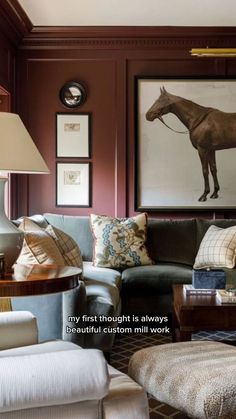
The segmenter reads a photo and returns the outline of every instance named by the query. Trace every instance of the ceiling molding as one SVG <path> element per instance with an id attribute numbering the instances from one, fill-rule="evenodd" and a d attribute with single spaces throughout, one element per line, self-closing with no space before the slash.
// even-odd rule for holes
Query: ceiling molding
<path id="1" fill-rule="evenodd" d="M 168 35 L 173 36 L 195 36 L 199 38 L 206 36 L 236 36 L 236 27 L 210 27 L 162 26 L 33 26 L 29 37 L 58 37 L 62 36 L 67 38 L 72 36 L 83 37 L 110 37 L 111 35 L 114 37 L 146 37 L 144 38 L 153 37 L 167 37 Z"/>
<path id="2" fill-rule="evenodd" d="M 22 38 L 28 34 L 32 30 L 33 26 L 31 22 L 26 14 L 20 5 L 17 0 L 0 0 L 0 22 L 1 30 L 5 35 L 13 44 L 17 45 L 21 42 Z"/>
<path id="3" fill-rule="evenodd" d="M 235 47 L 236 43 L 236 28 L 232 27 L 139 27 L 130 26 L 120 27 L 110 27 L 106 26 L 90 27 L 46 27 L 41 26 L 37 27 L 33 27 L 30 33 L 26 33 L 21 43 L 20 48 L 24 49 L 41 48 L 65 48 L 69 47 L 74 48 L 90 49 L 94 48 L 107 49 L 124 47 L 131 48 L 152 48 L 156 47 L 165 48 L 212 48 L 227 48 Z"/>

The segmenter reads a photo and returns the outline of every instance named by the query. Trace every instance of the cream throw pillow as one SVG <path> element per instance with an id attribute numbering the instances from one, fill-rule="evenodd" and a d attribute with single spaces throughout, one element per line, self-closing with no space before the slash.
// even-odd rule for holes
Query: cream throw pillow
<path id="1" fill-rule="evenodd" d="M 225 228 L 220 228 L 214 225 L 210 226 L 202 240 L 196 258 L 194 265 L 194 269 L 223 267 L 228 268 L 234 268 L 236 259 L 236 226 Z"/>
<path id="2" fill-rule="evenodd" d="M 92 230 L 95 241 L 94 246 L 93 265 L 99 267 L 116 268 L 121 269 L 132 266 L 143 265 L 149 265 L 153 263 L 149 256 L 145 245 L 146 241 L 147 219 L 147 215 L 143 213 L 133 217 L 125 219 L 114 218 L 110 217 L 91 214 L 90 218 Z"/>
<path id="3" fill-rule="evenodd" d="M 58 248 L 53 239 L 49 234 L 27 218 L 25 218 L 20 225 L 19 228 L 24 231 L 24 240 L 22 249 L 20 254 L 17 260 L 17 263 L 26 264 L 50 264 L 65 265 L 64 260 Z"/>

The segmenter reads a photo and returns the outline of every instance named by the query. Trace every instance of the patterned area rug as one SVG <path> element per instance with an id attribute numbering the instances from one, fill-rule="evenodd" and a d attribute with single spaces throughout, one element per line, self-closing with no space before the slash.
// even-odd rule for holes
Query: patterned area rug
<path id="1" fill-rule="evenodd" d="M 142 348 L 143 348 L 155 345 L 159 345 L 171 342 L 171 336 L 165 335 L 146 335 L 135 334 L 131 335 L 122 335 L 116 338 L 112 353 L 111 354 L 111 358 L 110 365 L 127 374 L 128 364 L 129 360 L 133 353 Z M 177 419 L 188 419 L 188 416 L 161 402 L 149 396 L 149 403 L 150 419 L 166 419 L 170 418 Z M 236 341 L 236 333 L 218 332 L 200 332 L 200 333 L 193 335 L 193 340 L 232 340 Z"/>

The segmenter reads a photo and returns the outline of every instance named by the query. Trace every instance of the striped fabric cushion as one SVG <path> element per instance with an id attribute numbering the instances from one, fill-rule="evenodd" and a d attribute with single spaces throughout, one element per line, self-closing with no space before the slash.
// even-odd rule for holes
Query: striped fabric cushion
<path id="1" fill-rule="evenodd" d="M 44 231 L 40 229 L 42 231 L 29 231 L 25 232 L 25 235 L 22 249 L 20 254 L 17 260 L 17 263 L 26 264 L 50 264 L 65 265 L 64 260 L 60 252 L 53 239 Z"/>
<path id="2" fill-rule="evenodd" d="M 236 226 L 231 227 L 222 229 L 214 225 L 210 226 L 202 240 L 196 258 L 194 265 L 194 269 L 209 268 L 216 268 L 221 267 L 230 268 L 234 268 L 235 264 L 236 256 Z"/>
<path id="3" fill-rule="evenodd" d="M 61 254 L 62 254 L 65 264 L 66 265 L 71 266 L 75 266 L 80 268 L 83 269 L 83 265 L 82 256 L 79 248 L 77 244 L 73 238 L 72 237 L 61 230 L 57 228 L 50 225 L 48 225 L 46 229 L 46 232 L 52 237 L 59 249 Z"/>
<path id="4" fill-rule="evenodd" d="M 77 244 L 73 238 L 59 229 L 50 225 L 49 224 L 45 230 L 28 218 L 24 217 L 19 227 L 25 234 L 25 238 L 22 250 L 17 262 L 20 263 L 43 263 L 64 265 L 71 266 L 75 266 L 83 269 L 83 264 L 80 250 Z"/>

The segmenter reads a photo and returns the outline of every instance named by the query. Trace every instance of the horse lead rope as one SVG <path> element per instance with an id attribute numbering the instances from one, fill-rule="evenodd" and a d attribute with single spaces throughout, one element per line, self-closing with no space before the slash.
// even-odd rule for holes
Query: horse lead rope
<path id="1" fill-rule="evenodd" d="M 189 130 L 183 131 L 178 131 L 174 129 L 173 129 L 167 124 L 165 122 L 161 116 L 158 116 L 158 118 L 165 126 L 171 130 L 176 133 L 185 134 L 186 134 L 190 131 Z"/>
<path id="2" fill-rule="evenodd" d="M 207 113 L 203 115 L 192 128 L 185 131 L 178 131 L 172 128 L 167 124 L 165 122 L 162 117 L 163 116 L 158 116 L 157 118 L 168 128 L 173 131 L 173 132 L 182 134 L 186 134 L 194 130 L 204 119 L 207 115 L 213 111 L 213 110 L 214 109 L 210 108 Z"/>

